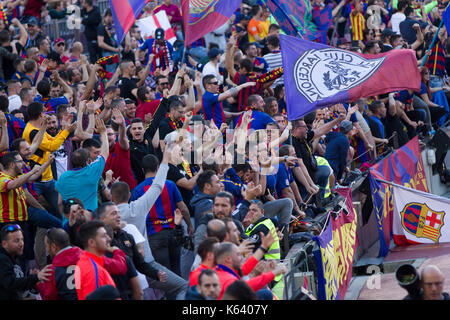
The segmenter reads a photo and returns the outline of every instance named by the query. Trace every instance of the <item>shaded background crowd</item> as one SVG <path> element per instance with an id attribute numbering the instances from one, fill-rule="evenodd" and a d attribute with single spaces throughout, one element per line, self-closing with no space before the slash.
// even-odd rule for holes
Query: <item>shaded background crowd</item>
<path id="1" fill-rule="evenodd" d="M 450 89 L 447 78 L 449 42 L 445 28 L 440 29 L 433 47 L 429 50 L 447 3 L 436 1 L 310 1 L 314 11 L 332 5 L 333 24 L 317 41 L 348 50 L 368 54 L 407 49 L 415 50 L 422 81 L 420 92 L 405 90 L 320 109 L 300 119 L 287 122 L 279 35 L 281 30 L 262 1 L 245 0 L 226 24 L 185 47 L 179 2 L 168 0 L 147 3 L 140 18 L 165 10 L 172 28 L 169 34 L 177 39 L 169 43 L 167 29 L 158 28 L 152 37 L 144 39 L 138 26 L 134 25 L 121 44 L 116 42 L 112 10 L 91 0 L 70 1 L 18 0 L 3 2 L 0 23 L 0 123 L 1 130 L 0 215 L 0 299 L 277 299 L 282 299 L 284 266 L 282 262 L 289 249 L 289 235 L 299 231 L 321 232 L 310 223 L 334 197 L 334 187 L 344 184 L 352 172 L 365 170 L 393 149 L 397 149 L 418 135 L 421 142 L 426 141 L 445 123 L 449 113 L 447 95 Z M 61 35 L 50 27 L 79 21 L 83 36 L 75 40 Z"/>

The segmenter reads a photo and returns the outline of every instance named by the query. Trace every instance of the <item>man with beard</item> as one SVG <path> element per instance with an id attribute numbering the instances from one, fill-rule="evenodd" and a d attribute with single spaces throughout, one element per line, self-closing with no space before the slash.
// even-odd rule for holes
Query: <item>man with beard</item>
<path id="1" fill-rule="evenodd" d="M 131 170 L 130 153 L 130 147 L 128 139 L 126 135 L 126 128 L 125 119 L 120 109 L 124 108 L 125 103 L 122 98 L 112 100 L 111 104 L 112 114 L 111 127 L 107 127 L 107 132 L 109 147 L 109 157 L 107 158 L 104 170 L 104 174 L 109 170 L 113 170 L 113 178 L 119 178 L 128 184 L 131 190 L 136 187 L 136 181 Z M 115 141 L 117 136 L 117 142 Z"/>
<path id="2" fill-rule="evenodd" d="M 216 267 L 215 269 L 218 275 L 222 287 L 218 299 L 221 299 L 227 287 L 236 280 L 240 280 L 243 274 L 241 267 L 243 258 L 238 246 L 229 242 L 224 242 L 219 244 L 218 244 L 214 252 Z M 262 289 L 272 281 L 273 281 L 276 276 L 283 274 L 287 271 L 285 265 L 279 264 L 274 270 L 249 279 L 245 282 L 256 292 Z M 267 251 L 268 248 L 262 248 L 263 251 Z"/>
<path id="3" fill-rule="evenodd" d="M 19 225 L 15 224 L 6 224 L 0 231 L 1 246 L 0 251 L 0 271 L 2 275 L 0 282 L 0 300 L 22 300 L 22 292 L 34 288 L 39 281 L 48 281 L 50 274 L 49 266 L 47 266 L 39 272 L 35 271 L 31 272 L 30 275 L 26 276 L 16 259 L 24 253 L 24 235 Z"/>

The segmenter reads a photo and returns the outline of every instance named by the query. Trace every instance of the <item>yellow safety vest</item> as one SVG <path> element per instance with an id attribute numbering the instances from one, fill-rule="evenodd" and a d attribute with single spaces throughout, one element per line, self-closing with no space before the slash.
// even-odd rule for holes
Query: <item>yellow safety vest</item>
<path id="1" fill-rule="evenodd" d="M 317 165 L 323 166 L 327 166 L 331 168 L 328 162 L 325 158 L 318 156 L 316 156 Z M 325 189 L 324 198 L 326 198 L 330 196 L 331 195 L 331 191 L 329 183 L 329 179 L 327 179 L 327 184 Z"/>

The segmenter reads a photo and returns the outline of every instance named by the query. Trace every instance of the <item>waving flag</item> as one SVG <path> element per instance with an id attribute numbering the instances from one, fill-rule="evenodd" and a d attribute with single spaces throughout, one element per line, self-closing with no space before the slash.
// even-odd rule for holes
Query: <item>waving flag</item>
<path id="1" fill-rule="evenodd" d="M 155 14 L 136 21 L 135 24 L 138 26 L 142 36 L 146 39 L 154 36 L 154 33 L 157 28 L 162 28 L 165 32 L 165 39 L 173 45 L 177 39 L 175 34 L 172 28 L 166 13 L 163 9 Z"/>
<path id="2" fill-rule="evenodd" d="M 206 34 L 224 25 L 230 18 L 239 6 L 242 0 L 181 0 L 181 4 L 184 28 L 185 32 L 185 44 L 188 46 Z"/>
<path id="3" fill-rule="evenodd" d="M 379 179 L 393 182 L 399 185 L 410 187 L 424 192 L 428 192 L 428 188 L 419 146 L 417 135 L 411 140 L 388 157 L 379 162 L 370 168 L 370 173 L 369 177 L 372 196 L 379 233 L 380 245 L 379 257 L 386 256 L 388 253 L 391 236 L 391 232 L 393 228 L 393 201 L 392 186 L 374 179 Z M 396 237 L 394 234 L 394 241 L 396 245 L 406 245 L 410 243 L 405 237 Z"/>
<path id="4" fill-rule="evenodd" d="M 356 249 L 359 244 L 356 231 L 357 227 L 357 215 L 353 205 L 351 194 L 351 188 L 340 188 L 335 190 L 345 198 L 345 203 L 341 205 L 342 209 L 335 220 L 330 214 L 329 219 L 331 220 L 326 229 L 318 236 L 313 238 L 318 243 L 320 250 L 317 250 L 314 254 L 318 263 L 318 297 L 322 300 L 343 300 L 347 291 L 352 275 L 352 269 L 354 257 Z"/>
<path id="5" fill-rule="evenodd" d="M 319 108 L 381 94 L 398 90 L 411 89 L 419 92 L 421 80 L 414 51 L 405 49 L 399 50 L 394 50 L 376 55 L 362 54 L 331 47 L 285 35 L 280 35 L 280 41 L 282 54 L 283 70 L 290 70 L 284 73 L 288 120 L 295 120 Z"/>
<path id="6" fill-rule="evenodd" d="M 397 186 L 393 186 L 394 209 L 393 226 L 394 240 L 401 237 L 411 243 L 435 243 L 450 242 L 450 199 L 449 199 L 409 188 Z"/>
<path id="7" fill-rule="evenodd" d="M 118 41 L 119 45 L 123 40 L 130 29 L 146 4 L 152 0 L 109 0 L 109 2 L 113 17 L 115 26 L 117 43 Z"/>
<path id="8" fill-rule="evenodd" d="M 262 0 L 269 9 L 276 20 L 286 35 L 297 36 L 310 40 L 315 40 L 319 36 L 317 33 L 317 29 L 314 23 L 312 23 L 313 16 L 312 14 L 313 10 L 309 0 Z"/>

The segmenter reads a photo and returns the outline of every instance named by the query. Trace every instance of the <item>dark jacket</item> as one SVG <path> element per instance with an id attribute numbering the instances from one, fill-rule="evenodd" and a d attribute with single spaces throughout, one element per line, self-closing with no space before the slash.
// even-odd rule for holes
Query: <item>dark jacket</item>
<path id="1" fill-rule="evenodd" d="M 192 286 L 191 288 L 190 286 L 186 293 L 185 300 L 207 300 L 202 296 L 200 295 L 196 288 L 196 286 Z"/>
<path id="2" fill-rule="evenodd" d="M 193 210 L 195 219 L 195 223 L 196 227 L 198 225 L 203 214 L 211 210 L 214 200 L 214 196 L 212 195 L 201 192 L 199 192 L 193 196 L 190 202 L 190 204 Z"/>
<path id="3" fill-rule="evenodd" d="M 324 156 L 329 163 L 333 170 L 335 176 L 337 180 L 341 179 L 345 169 L 347 161 L 347 156 L 350 144 L 348 139 L 343 133 L 339 132 L 330 132 L 326 135 L 325 142 L 327 144 L 326 149 Z"/>
<path id="4" fill-rule="evenodd" d="M 21 268 L 17 262 L 15 258 L 11 257 L 3 247 L 0 248 L 0 301 L 23 300 L 22 292 L 34 288 L 38 281 L 39 281 L 37 275 L 33 275 L 25 276 Z"/>
<path id="5" fill-rule="evenodd" d="M 122 230 L 114 231 L 114 237 L 111 242 L 111 246 L 116 246 L 120 249 L 125 252 L 126 256 L 130 258 L 136 268 L 136 270 L 145 275 L 155 280 L 159 280 L 158 275 L 159 270 L 153 267 L 148 263 L 146 263 L 142 255 L 138 250 L 135 242 L 133 236 Z"/>
<path id="6" fill-rule="evenodd" d="M 94 40 L 97 41 L 97 27 L 101 21 L 102 19 L 98 7 L 94 6 L 92 10 L 88 13 L 84 8 L 81 12 L 83 17 L 82 22 L 82 23 L 85 27 L 85 35 L 87 40 L 90 41 Z"/>
<path id="7" fill-rule="evenodd" d="M 75 280 L 74 276 L 75 272 L 75 267 L 79 259 L 84 251 L 77 247 L 70 247 L 61 251 L 54 257 L 51 265 L 52 275 L 48 282 L 42 282 L 37 285 L 37 287 L 43 300 L 78 300 L 78 298 L 75 286 Z"/>

